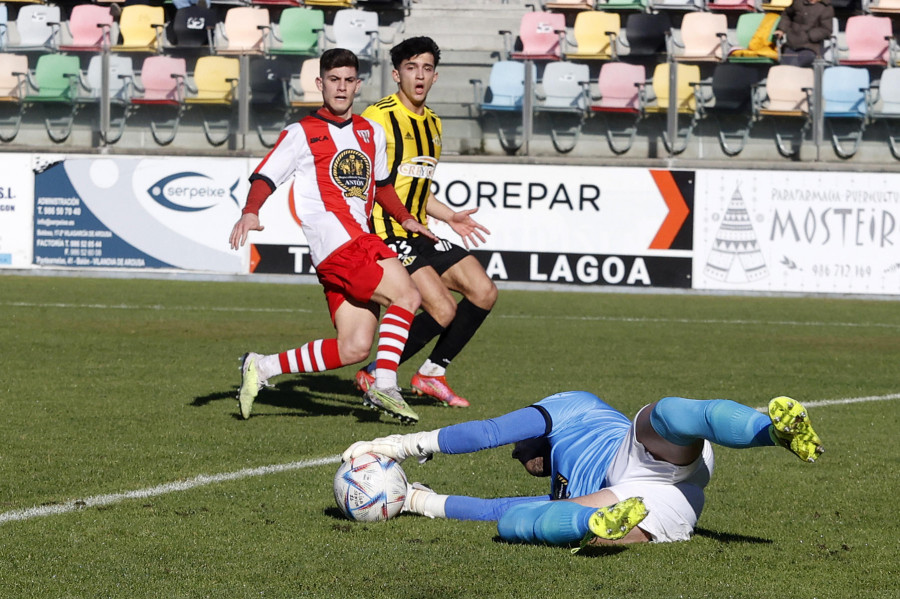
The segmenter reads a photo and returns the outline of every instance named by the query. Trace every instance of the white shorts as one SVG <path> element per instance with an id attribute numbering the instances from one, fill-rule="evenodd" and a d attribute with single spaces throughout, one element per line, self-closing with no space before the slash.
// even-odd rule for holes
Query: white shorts
<path id="1" fill-rule="evenodd" d="M 694 462 L 683 467 L 655 459 L 635 437 L 636 415 L 607 472 L 607 484 L 605 488 L 613 492 L 619 500 L 642 496 L 649 513 L 639 527 L 650 535 L 653 542 L 667 542 L 688 540 L 692 534 L 704 504 L 704 489 L 714 469 L 714 458 L 711 444 L 707 440 L 704 444 L 701 456 Z"/>

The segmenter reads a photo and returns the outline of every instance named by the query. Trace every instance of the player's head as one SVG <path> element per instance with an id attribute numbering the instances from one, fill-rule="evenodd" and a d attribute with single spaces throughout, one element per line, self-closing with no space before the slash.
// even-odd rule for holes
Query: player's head
<path id="1" fill-rule="evenodd" d="M 322 92 L 325 107 L 335 115 L 339 117 L 347 118 L 351 115 L 353 101 L 361 85 L 361 81 L 358 77 L 359 61 L 356 55 L 351 51 L 340 48 L 326 50 L 320 58 L 320 74 L 316 81 L 318 89 Z"/>
<path id="2" fill-rule="evenodd" d="M 546 437 L 538 437 L 531 439 L 517 442 L 514 447 L 512 454 L 513 458 L 519 460 L 528 472 L 534 476 L 545 477 L 551 475 L 551 447 L 549 441 Z"/>
<path id="3" fill-rule="evenodd" d="M 436 43 L 430 37 L 420 36 L 407 39 L 393 47 L 390 52 L 393 69 L 392 74 L 394 81 L 398 83 L 398 94 L 403 102 L 407 107 L 418 111 L 423 108 L 427 96 L 432 86 L 437 79 L 437 73 L 436 69 L 440 58 L 440 51 Z"/>
<path id="4" fill-rule="evenodd" d="M 408 60 L 416 56 L 431 53 L 433 61 L 433 66 L 437 68 L 440 58 L 440 50 L 438 46 L 431 37 L 424 36 L 417 36 L 405 40 L 392 47 L 390 53 L 393 68 L 397 70 L 404 60 Z"/>

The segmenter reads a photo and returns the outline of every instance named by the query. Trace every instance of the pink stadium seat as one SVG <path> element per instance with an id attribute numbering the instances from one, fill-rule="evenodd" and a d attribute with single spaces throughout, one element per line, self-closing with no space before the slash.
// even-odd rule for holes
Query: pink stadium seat
<path id="1" fill-rule="evenodd" d="M 838 48 L 846 52 L 838 61 L 843 65 L 877 65 L 886 66 L 890 63 L 893 43 L 892 21 L 890 17 L 882 17 L 871 15 L 856 15 L 847 18 L 845 36 L 846 48 Z"/>
<path id="2" fill-rule="evenodd" d="M 522 51 L 508 51 L 509 56 L 514 60 L 559 60 L 561 57 L 560 32 L 566 32 L 565 17 L 562 13 L 541 12 L 526 12 L 521 20 L 519 35 L 522 45 Z M 507 31 L 501 31 L 507 41 L 511 32 Z M 507 42 L 507 48 L 511 47 Z"/>
<path id="3" fill-rule="evenodd" d="M 68 24 L 72 39 L 70 44 L 62 45 L 60 50 L 67 51 L 76 51 L 80 50 L 97 51 L 101 50 L 105 38 L 105 44 L 110 45 L 109 35 L 114 22 L 109 6 L 102 6 L 94 4 L 80 4 L 73 7 Z"/>

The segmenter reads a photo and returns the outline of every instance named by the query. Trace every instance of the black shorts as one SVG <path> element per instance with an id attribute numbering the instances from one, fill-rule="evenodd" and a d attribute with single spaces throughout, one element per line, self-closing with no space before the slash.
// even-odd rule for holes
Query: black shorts
<path id="1" fill-rule="evenodd" d="M 443 239 L 436 243 L 425 237 L 417 235 L 410 238 L 390 237 L 383 239 L 385 243 L 398 254 L 398 258 L 411 276 L 420 268 L 430 265 L 440 275 L 469 255 L 469 252 L 462 247 Z"/>

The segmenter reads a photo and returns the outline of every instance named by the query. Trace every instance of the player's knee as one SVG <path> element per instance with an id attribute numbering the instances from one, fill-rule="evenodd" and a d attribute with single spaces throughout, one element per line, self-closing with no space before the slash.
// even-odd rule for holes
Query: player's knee
<path id="1" fill-rule="evenodd" d="M 371 350 L 372 341 L 371 337 L 365 339 L 355 335 L 353 338 L 340 340 L 338 347 L 340 359 L 344 365 L 353 364 L 361 362 L 368 358 Z"/>
<path id="2" fill-rule="evenodd" d="M 422 301 L 421 294 L 412 282 L 398 293 L 391 303 L 414 313 L 420 306 Z"/>
<path id="3" fill-rule="evenodd" d="M 454 319 L 457 309 L 457 305 L 452 296 L 448 294 L 447 296 L 436 302 L 432 302 L 428 307 L 428 311 L 434 320 L 445 327 Z"/>
<path id="4" fill-rule="evenodd" d="M 469 301 L 482 309 L 489 310 L 494 306 L 498 297 L 498 289 L 494 282 L 486 277 L 477 283 L 479 284 L 474 285 L 468 297 Z"/>

